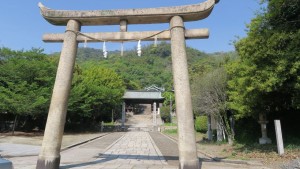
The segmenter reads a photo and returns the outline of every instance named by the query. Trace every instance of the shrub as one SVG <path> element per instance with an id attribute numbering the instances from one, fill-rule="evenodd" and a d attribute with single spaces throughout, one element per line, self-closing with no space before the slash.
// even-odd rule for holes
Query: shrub
<path id="1" fill-rule="evenodd" d="M 197 118 L 196 116 L 195 124 L 195 128 L 197 132 L 201 132 L 203 133 L 207 132 L 207 116 L 198 116 Z"/>
<path id="2" fill-rule="evenodd" d="M 161 114 L 160 113 L 162 120 L 166 123 L 170 123 L 170 108 L 167 106 L 163 106 L 163 108 L 162 106 L 160 110 L 162 111 L 160 112 Z"/>

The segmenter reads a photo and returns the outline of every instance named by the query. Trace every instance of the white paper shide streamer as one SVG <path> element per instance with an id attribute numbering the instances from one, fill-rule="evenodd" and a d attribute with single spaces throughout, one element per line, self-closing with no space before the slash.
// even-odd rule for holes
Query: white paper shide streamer
<path id="1" fill-rule="evenodd" d="M 87 38 L 85 36 L 84 44 L 84 48 L 87 48 Z"/>
<path id="2" fill-rule="evenodd" d="M 157 41 L 158 37 L 159 36 L 155 35 L 154 40 L 154 47 L 157 47 Z"/>
<path id="3" fill-rule="evenodd" d="M 141 56 L 142 53 L 141 48 L 141 40 L 139 40 L 138 43 L 137 48 L 137 52 L 138 56 Z"/>
<path id="4" fill-rule="evenodd" d="M 106 47 L 106 42 L 104 40 L 103 45 L 103 54 L 104 58 L 107 58 L 107 54 L 108 54 Z"/>

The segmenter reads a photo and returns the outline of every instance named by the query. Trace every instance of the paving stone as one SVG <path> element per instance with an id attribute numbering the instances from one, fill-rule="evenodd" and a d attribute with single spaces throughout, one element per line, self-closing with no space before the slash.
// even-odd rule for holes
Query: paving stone
<path id="1" fill-rule="evenodd" d="M 178 162 L 176 163 L 167 164 L 166 160 L 167 158 L 169 163 L 173 161 L 178 161 L 178 152 L 176 143 L 173 142 L 159 133 L 150 133 L 139 131 L 140 132 L 116 133 L 109 136 L 98 139 L 86 144 L 68 150 L 61 153 L 62 156 L 61 169 L 65 169 L 69 168 L 76 169 L 142 169 L 178 169 Z M 247 169 L 267 169 L 263 166 L 256 166 L 238 165 L 213 162 L 202 162 L 202 169 L 217 169 L 221 168 L 228 169 L 242 168 Z M 15 169 L 35 169 L 35 165 L 37 160 L 37 156 L 28 156 L 26 157 L 15 157 L 8 159 L 13 162 Z M 136 142 L 132 148 L 128 148 L 128 144 L 132 144 L 135 140 Z M 8 145 L 13 149 L 15 145 Z M 24 154 L 28 153 L 24 150 Z"/>

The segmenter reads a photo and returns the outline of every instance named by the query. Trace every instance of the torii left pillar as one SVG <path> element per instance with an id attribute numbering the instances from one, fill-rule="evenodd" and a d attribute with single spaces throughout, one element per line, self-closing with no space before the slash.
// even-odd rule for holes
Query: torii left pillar
<path id="1" fill-rule="evenodd" d="M 58 169 L 60 162 L 60 154 L 62 138 L 63 135 L 66 116 L 68 101 L 71 85 L 72 80 L 75 61 L 78 45 L 76 32 L 79 31 L 81 26 L 80 23 L 74 20 L 69 20 L 67 24 L 63 46 L 61 54 L 57 71 L 56 78 L 54 86 L 48 115 L 46 127 L 41 150 L 38 159 L 36 169 Z"/>

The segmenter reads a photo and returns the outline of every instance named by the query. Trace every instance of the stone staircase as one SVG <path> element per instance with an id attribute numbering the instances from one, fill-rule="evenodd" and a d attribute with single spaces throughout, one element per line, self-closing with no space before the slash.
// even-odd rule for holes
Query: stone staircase
<path id="1" fill-rule="evenodd" d="M 153 124 L 153 115 L 151 109 L 151 105 L 149 104 L 142 104 L 141 107 L 143 107 L 143 111 L 140 113 L 131 112 L 127 112 L 126 120 L 127 118 L 126 125 L 130 127 L 128 127 L 128 131 L 151 131 L 155 130 Z M 161 119 L 159 115 L 157 115 L 157 124 L 158 126 L 162 124 L 162 123 Z"/>

